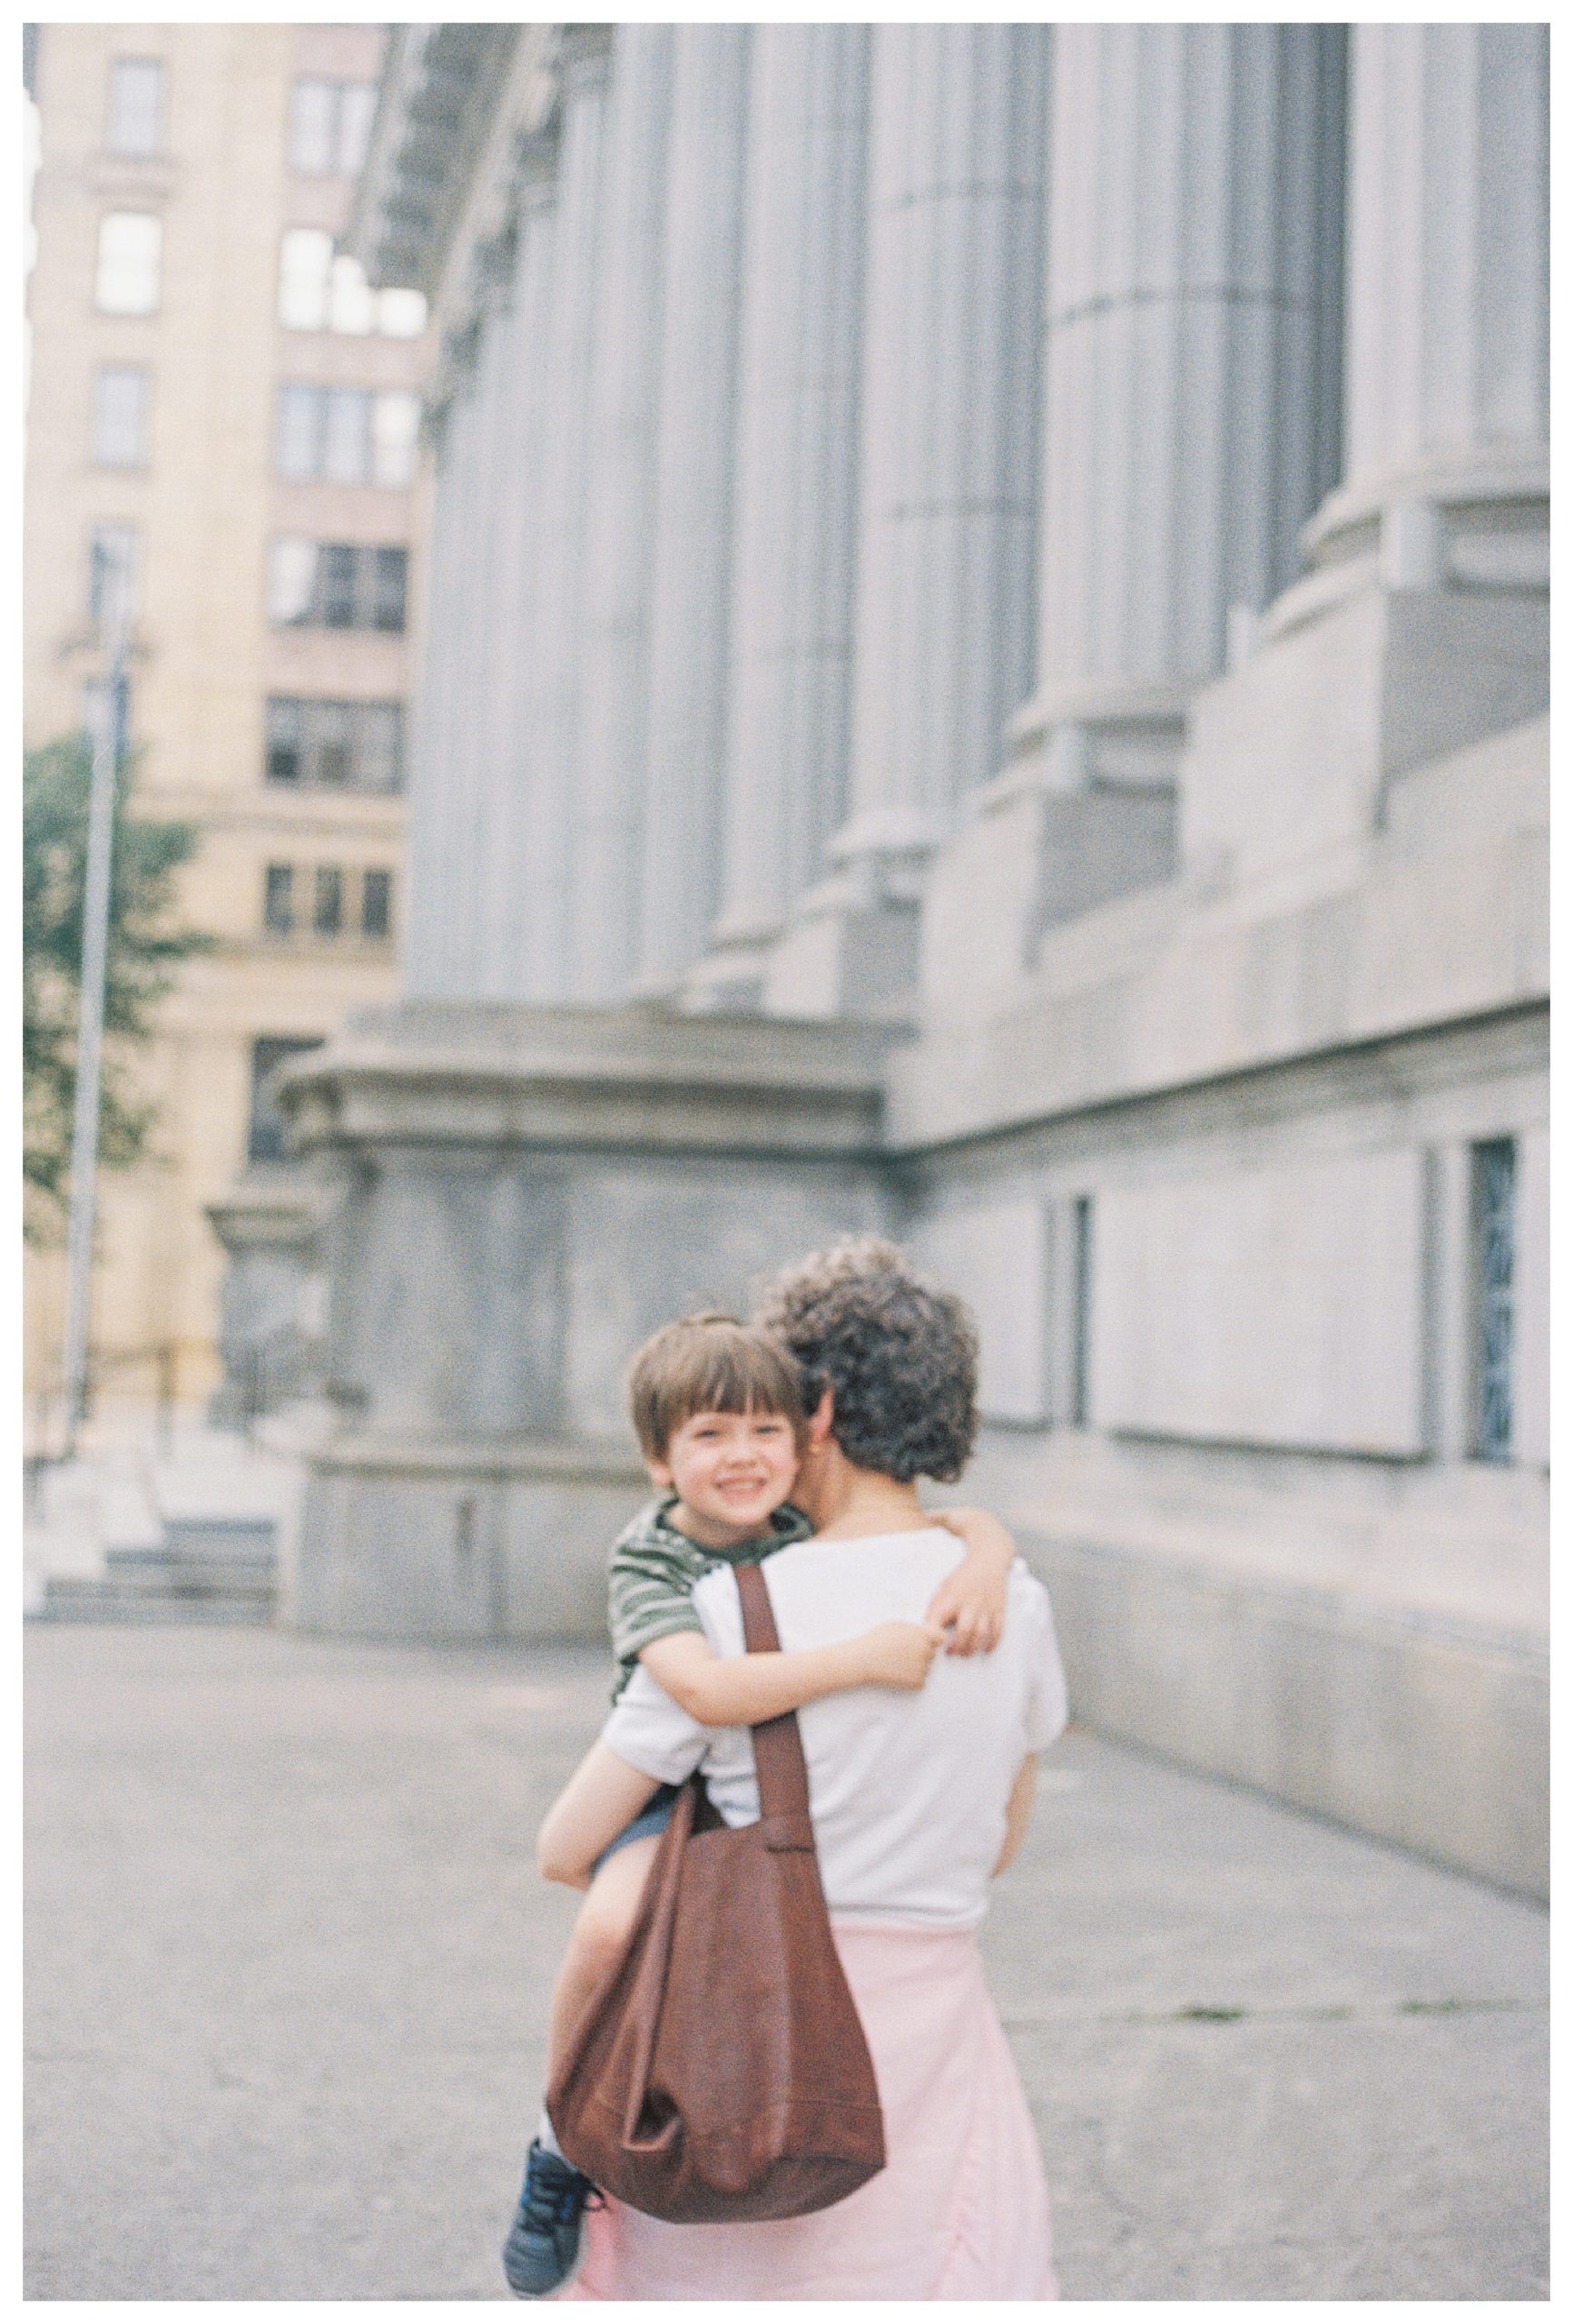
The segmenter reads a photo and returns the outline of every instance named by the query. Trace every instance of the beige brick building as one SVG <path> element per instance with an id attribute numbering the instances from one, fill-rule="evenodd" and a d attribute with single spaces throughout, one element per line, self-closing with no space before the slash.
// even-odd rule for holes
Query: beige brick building
<path id="1" fill-rule="evenodd" d="M 25 730 L 30 745 L 75 730 L 103 665 L 92 601 L 94 553 L 128 563 L 133 596 L 131 725 L 145 811 L 194 821 L 202 839 L 182 885 L 182 917 L 218 940 L 183 971 L 142 1069 L 161 1112 L 144 1162 L 103 1178 L 93 1342 L 105 1395 L 152 1393 L 154 1350 L 172 1350 L 179 1397 L 195 1405 L 211 1393 L 222 1256 L 205 1212 L 277 1136 L 260 1084 L 285 1046 L 320 1039 L 349 1009 L 389 991 L 399 911 L 409 537 L 424 307 L 413 293 L 372 294 L 354 262 L 334 254 L 370 123 L 384 35 L 376 25 L 45 25 L 31 54 L 40 121 L 26 477 Z M 27 1360 L 34 1414 L 59 1378 L 64 1264 L 53 1252 L 29 1260 Z"/>

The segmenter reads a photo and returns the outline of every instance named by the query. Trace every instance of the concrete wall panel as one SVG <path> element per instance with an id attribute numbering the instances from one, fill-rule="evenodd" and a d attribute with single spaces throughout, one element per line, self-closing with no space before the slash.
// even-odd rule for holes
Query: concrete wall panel
<path id="1" fill-rule="evenodd" d="M 1421 1451 L 1423 1201 L 1421 1156 L 1401 1149 L 1106 1191 L 1096 1204 L 1093 1265 L 1092 1420 L 1106 1429 L 1411 1457 Z"/>

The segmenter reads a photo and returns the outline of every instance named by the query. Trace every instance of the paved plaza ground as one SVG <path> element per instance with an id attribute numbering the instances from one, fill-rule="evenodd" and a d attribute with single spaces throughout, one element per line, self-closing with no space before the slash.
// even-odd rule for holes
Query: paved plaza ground
<path id="1" fill-rule="evenodd" d="M 33 1626 L 29 1635 L 28 2298 L 47 2299 L 504 2299 L 496 2256 L 539 2093 L 546 1994 L 574 1903 L 536 1880 L 530 1857 L 535 1824 L 599 1719 L 605 1659 L 588 1650 L 411 1649 L 308 1641 L 267 1630 Z M 1538 1907 L 1077 1732 L 1049 1756 L 1030 1846 L 1000 1885 L 986 1941 L 998 1997 L 1033 2100 L 1048 2167 L 1063 2284 L 1069 2299 L 1540 2299 L 1547 2296 L 1545 2112 L 1547 1921 Z"/>

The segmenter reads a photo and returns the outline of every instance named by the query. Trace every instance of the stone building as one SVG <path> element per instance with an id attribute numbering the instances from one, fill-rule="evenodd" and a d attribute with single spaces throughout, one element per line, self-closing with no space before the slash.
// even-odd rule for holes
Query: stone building
<path id="1" fill-rule="evenodd" d="M 151 1398 L 158 1367 L 180 1401 L 200 1411 L 218 1383 L 223 1258 L 205 1210 L 220 1202 L 231 1240 L 295 1231 L 254 1183 L 241 1203 L 226 1199 L 248 1155 L 264 1177 L 282 1134 L 267 1084 L 280 1057 L 321 1040 L 349 1009 L 392 995 L 402 841 L 402 723 L 408 673 L 405 610 L 425 303 L 409 290 L 371 291 L 355 261 L 334 255 L 365 148 L 386 36 L 378 25 L 48 24 L 34 29 L 29 74 L 40 121 L 26 459 L 25 666 L 26 741 L 40 744 L 77 731 L 105 669 L 93 576 L 110 558 L 132 581 L 131 727 L 140 806 L 196 825 L 200 847 L 182 879 L 181 915 L 216 943 L 185 966 L 134 1071 L 159 1118 L 143 1162 L 103 1178 L 92 1351 L 99 1401 Z M 28 1257 L 29 1384 L 44 1403 L 58 1384 L 64 1304 L 63 1254 Z M 251 1313 L 240 1396 L 290 1366 L 296 1328 L 279 1288 Z"/>
<path id="2" fill-rule="evenodd" d="M 1053 1590 L 1082 1718 L 1519 1886 L 1543 1879 L 1546 1584 L 1547 34 L 1539 25 L 407 25 L 394 34 L 351 237 L 372 281 L 428 296 L 439 345 L 425 389 L 435 481 L 400 1002 L 355 1018 L 288 1088 L 302 1163 L 325 1209 L 326 1392 L 296 1593 L 305 1623 L 374 1633 L 537 1635 L 598 1623 L 604 1541 L 632 1493 L 618 1374 L 642 1332 L 698 1300 L 745 1301 L 759 1273 L 845 1227 L 883 1226 L 973 1300 L 982 1323 L 986 1440 L 968 1488 L 1001 1510 Z"/>

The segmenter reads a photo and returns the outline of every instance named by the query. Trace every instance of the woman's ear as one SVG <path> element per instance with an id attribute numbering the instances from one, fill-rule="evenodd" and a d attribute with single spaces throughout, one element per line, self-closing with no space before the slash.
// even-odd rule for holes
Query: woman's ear
<path id="1" fill-rule="evenodd" d="M 831 1436 L 834 1418 L 833 1391 L 827 1384 L 808 1422 L 808 1441 L 811 1447 L 821 1446 Z"/>

